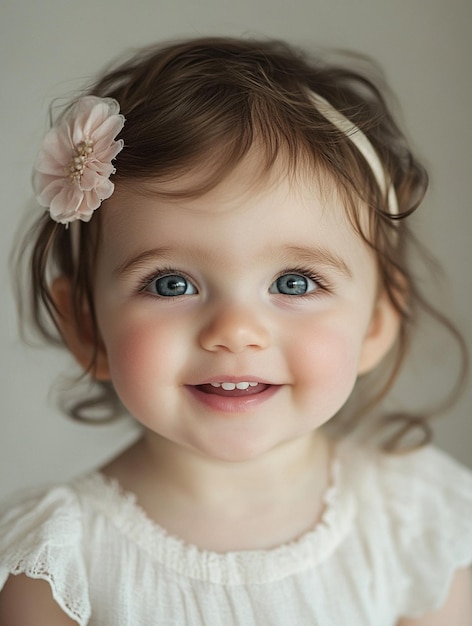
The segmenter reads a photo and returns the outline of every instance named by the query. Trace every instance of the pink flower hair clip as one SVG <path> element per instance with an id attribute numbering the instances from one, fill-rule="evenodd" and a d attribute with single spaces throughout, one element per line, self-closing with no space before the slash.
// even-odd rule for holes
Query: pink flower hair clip
<path id="1" fill-rule="evenodd" d="M 72 108 L 45 136 L 34 170 L 33 183 L 39 205 L 49 208 L 51 218 L 59 223 L 66 224 L 78 220 L 88 222 L 102 201 L 113 195 L 114 185 L 108 178 L 116 171 L 111 162 L 123 148 L 123 140 L 114 140 L 124 126 L 125 118 L 119 112 L 119 104 L 115 99 L 90 96 L 83 96 Z"/>

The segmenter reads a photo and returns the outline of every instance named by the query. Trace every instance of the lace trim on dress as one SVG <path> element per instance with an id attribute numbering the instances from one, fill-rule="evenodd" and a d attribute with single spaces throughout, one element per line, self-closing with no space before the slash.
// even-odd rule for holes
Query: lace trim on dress
<path id="1" fill-rule="evenodd" d="M 331 483 L 324 496 L 324 511 L 320 520 L 313 529 L 294 541 L 273 549 L 240 551 L 220 553 L 200 549 L 170 534 L 163 528 L 150 519 L 136 501 L 135 495 L 124 491 L 116 480 L 108 478 L 97 471 L 76 481 L 74 487 L 85 496 L 88 502 L 118 528 L 120 532 L 157 562 L 183 576 L 223 585 L 240 585 L 254 583 L 267 583 L 293 575 L 325 561 L 335 550 L 352 528 L 355 511 L 354 499 L 348 490 L 343 488 L 343 474 L 340 461 L 336 458 L 331 465 Z"/>
<path id="2" fill-rule="evenodd" d="M 90 616 L 90 607 L 85 583 L 86 577 L 84 562 L 80 550 L 80 538 L 81 534 L 80 513 L 76 499 L 67 487 L 55 487 L 46 493 L 38 500 L 37 495 L 32 495 L 31 499 L 10 508 L 0 521 L 0 590 L 10 574 L 15 575 L 24 574 L 30 578 L 44 580 L 49 584 L 53 597 L 64 613 L 81 625 L 86 625 Z M 42 526 L 38 531 L 38 520 L 42 520 Z"/>

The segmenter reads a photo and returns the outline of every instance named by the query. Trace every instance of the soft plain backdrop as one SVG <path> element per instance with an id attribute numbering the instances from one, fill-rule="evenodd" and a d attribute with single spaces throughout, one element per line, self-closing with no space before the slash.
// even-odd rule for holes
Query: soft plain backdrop
<path id="1" fill-rule="evenodd" d="M 27 348 L 19 339 L 7 260 L 17 224 L 26 211 L 31 209 L 30 169 L 47 124 L 47 110 L 52 98 L 69 94 L 120 53 L 161 39 L 212 34 L 275 37 L 308 47 L 344 48 L 369 54 L 380 63 L 401 104 L 400 115 L 416 149 L 429 168 L 433 183 L 423 209 L 416 219 L 423 238 L 442 263 L 447 277 L 431 281 L 430 293 L 451 313 L 471 344 L 471 272 L 472 196 L 470 189 L 472 170 L 472 127 L 469 114 L 472 101 L 471 56 L 472 2 L 466 0 L 239 0 L 2 0 L 0 5 L 1 123 L 0 171 L 1 181 L 0 241 L 0 344 L 1 356 L 0 497 L 20 487 L 67 478 L 99 463 L 122 447 L 135 435 L 127 422 L 107 427 L 89 427 L 76 424 L 61 416 L 49 391 L 58 374 L 72 370 L 69 359 L 56 350 Z M 419 404 L 422 399 L 434 398 L 436 389 L 450 378 L 453 359 L 445 347 L 433 347 L 434 332 L 423 340 L 423 353 L 404 375 L 395 395 L 394 403 Z M 470 387 L 459 403 L 437 422 L 437 444 L 472 467 L 472 395 Z"/>

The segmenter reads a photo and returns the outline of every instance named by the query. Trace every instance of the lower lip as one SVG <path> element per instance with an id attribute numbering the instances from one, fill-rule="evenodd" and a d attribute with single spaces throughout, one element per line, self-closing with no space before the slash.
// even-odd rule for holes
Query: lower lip
<path id="1" fill-rule="evenodd" d="M 221 413 L 242 413 L 249 412 L 273 397 L 281 388 L 279 385 L 269 385 L 266 389 L 256 394 L 245 396 L 235 396 L 237 397 L 223 396 L 206 393 L 194 386 L 187 387 L 193 397 L 208 408 Z"/>

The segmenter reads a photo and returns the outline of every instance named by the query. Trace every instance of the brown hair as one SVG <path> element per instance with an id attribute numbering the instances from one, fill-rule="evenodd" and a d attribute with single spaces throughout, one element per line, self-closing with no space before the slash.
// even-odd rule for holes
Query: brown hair
<path id="1" fill-rule="evenodd" d="M 368 406 L 377 403 L 392 385 L 407 351 L 410 335 L 419 310 L 426 311 L 451 331 L 463 350 L 463 342 L 454 327 L 423 298 L 409 269 L 410 250 L 413 240 L 406 218 L 417 208 L 427 188 L 427 173 L 412 154 L 377 85 L 363 73 L 311 58 L 282 43 L 221 38 L 206 38 L 147 48 L 110 70 L 86 92 L 116 99 L 127 121 L 119 136 L 126 145 L 116 160 L 115 186 L 137 181 L 143 189 L 148 181 L 167 181 L 200 165 L 202 174 L 199 186 L 180 192 L 186 196 L 201 194 L 217 185 L 255 144 L 263 156 L 261 175 L 282 155 L 293 174 L 301 167 L 326 172 L 338 181 L 352 224 L 376 254 L 381 281 L 401 318 L 400 334 L 382 383 Z M 25 241 L 32 242 L 30 256 L 30 293 L 35 327 L 49 340 L 61 341 L 54 323 L 57 316 L 47 281 L 51 271 L 72 277 L 75 282 L 76 311 L 85 300 L 93 314 L 92 282 L 94 260 L 100 237 L 100 215 L 100 210 L 88 225 L 81 222 L 80 265 L 73 261 L 69 231 L 44 214 Z M 379 188 L 370 168 L 352 142 L 319 113 L 310 98 L 310 90 L 320 95 L 364 132 L 380 157 L 387 179 L 395 188 L 399 206 L 399 214 L 390 214 L 386 196 Z M 406 435 L 418 427 L 424 444 L 430 437 L 429 416 L 394 415 L 388 418 L 399 426 L 383 445 L 388 450 L 399 449 Z M 111 383 L 97 383 L 101 394 L 73 404 L 68 413 L 77 418 L 86 419 L 89 408 L 106 407 L 112 416 L 117 415 L 119 404 Z M 368 230 L 360 217 L 359 206 L 365 214 L 366 204 L 370 216 Z M 343 427 L 355 425 L 359 418 L 351 415 Z"/>

